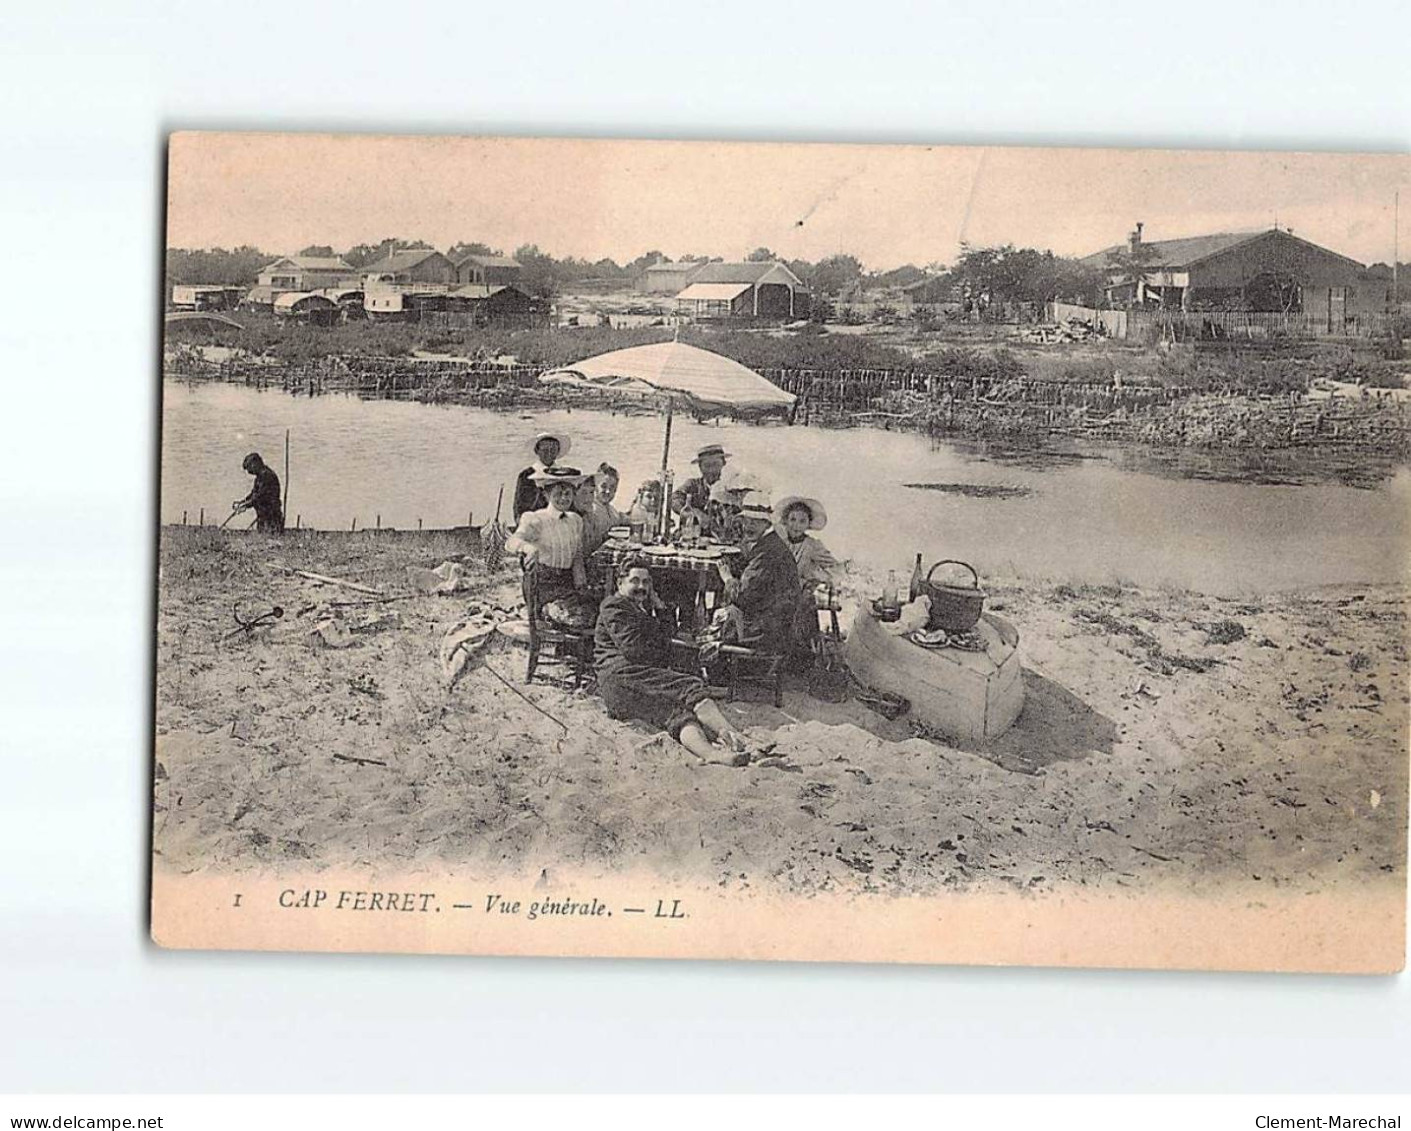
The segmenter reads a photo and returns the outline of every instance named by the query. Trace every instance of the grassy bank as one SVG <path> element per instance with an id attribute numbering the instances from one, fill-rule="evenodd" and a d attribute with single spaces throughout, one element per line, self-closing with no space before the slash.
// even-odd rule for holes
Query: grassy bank
<path id="1" fill-rule="evenodd" d="M 1411 419 L 1404 400 L 1389 393 L 1402 376 L 1389 363 L 1307 343 L 1269 354 L 1153 352 L 1108 343 L 1055 346 L 957 345 L 821 332 L 816 326 L 785 333 L 686 327 L 681 339 L 732 357 L 799 396 L 795 422 L 830 427 L 870 424 L 947 436 L 1034 444 L 1052 438 L 1100 440 L 1145 446 L 1267 452 L 1306 450 L 1361 453 L 1396 462 L 1411 457 Z M 170 376 L 260 383 L 308 393 L 343 391 L 369 396 L 503 408 L 603 403 L 598 395 L 539 386 L 538 372 L 610 350 L 667 340 L 671 332 L 659 327 L 534 330 L 439 329 L 415 324 L 355 323 L 329 328 L 289 325 L 259 315 L 242 331 L 173 328 L 166 368 Z M 1338 381 L 1344 394 L 1331 401 L 1307 397 L 1312 384 Z M 201 337 L 230 342 L 218 363 L 210 361 Z M 473 362 L 411 360 L 413 350 Z"/>

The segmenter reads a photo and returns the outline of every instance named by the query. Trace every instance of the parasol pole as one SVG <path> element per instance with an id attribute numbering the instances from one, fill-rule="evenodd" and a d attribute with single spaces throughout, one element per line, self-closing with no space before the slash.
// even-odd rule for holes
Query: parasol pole
<path id="1" fill-rule="evenodd" d="M 671 433 L 674 410 L 674 397 L 668 396 L 660 479 L 662 487 L 661 514 L 661 524 L 662 528 L 658 533 L 664 537 L 668 529 L 670 509 L 670 500 L 666 493 Z"/>

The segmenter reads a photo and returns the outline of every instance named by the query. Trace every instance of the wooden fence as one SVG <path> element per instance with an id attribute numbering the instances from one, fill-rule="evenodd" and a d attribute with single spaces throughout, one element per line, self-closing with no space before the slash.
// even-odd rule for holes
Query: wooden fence
<path id="1" fill-rule="evenodd" d="M 1154 340 L 1161 337 L 1178 340 L 1236 341 L 1268 341 L 1303 338 L 1368 338 L 1386 334 L 1393 326 L 1394 316 L 1380 313 L 1357 314 L 1335 319 L 1326 313 L 1304 312 L 1288 313 L 1237 311 L 1134 310 L 1128 311 L 1100 310 L 1063 303 L 1049 303 L 1045 316 L 1052 322 L 1079 320 L 1102 326 L 1110 338 L 1132 340 Z"/>
<path id="2" fill-rule="evenodd" d="M 1047 436 L 1138 441 L 1147 444 L 1273 448 L 1307 444 L 1351 446 L 1404 458 L 1411 454 L 1411 415 L 1406 402 L 1377 389 L 1359 396 L 1314 402 L 1290 390 L 1200 389 L 1168 385 L 1126 385 L 1038 379 L 1006 374 L 948 374 L 907 369 L 807 370 L 766 368 L 761 375 L 798 398 L 789 423 L 840 426 L 875 423 L 945 435 L 1032 441 Z M 170 376 L 222 380 L 313 395 L 339 391 L 368 398 L 463 404 L 490 408 L 547 407 L 569 403 L 593 407 L 616 407 L 608 395 L 541 385 L 539 366 L 505 366 L 438 359 L 347 357 L 301 363 L 269 364 L 248 359 L 212 363 L 194 355 L 168 357 L 167 371 Z"/>

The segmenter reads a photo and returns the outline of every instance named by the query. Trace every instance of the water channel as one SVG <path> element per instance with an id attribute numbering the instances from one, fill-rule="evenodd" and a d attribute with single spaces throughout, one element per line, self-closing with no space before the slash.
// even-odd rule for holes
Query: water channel
<path id="1" fill-rule="evenodd" d="M 908 574 L 914 554 L 971 561 L 981 572 L 1080 582 L 1126 581 L 1222 593 L 1406 580 L 1411 531 L 1411 472 L 1402 467 L 1366 487 L 1319 481 L 1294 483 L 1158 468 L 1118 449 L 1098 446 L 1064 453 L 1000 453 L 914 434 L 863 428 L 840 430 L 737 423 L 702 424 L 676 417 L 671 461 L 679 479 L 690 471 L 689 458 L 703 443 L 724 443 L 735 465 L 753 472 L 779 496 L 797 492 L 824 500 L 831 520 L 822 538 L 838 556 Z M 282 474 L 285 429 L 291 434 L 289 525 L 337 529 L 359 526 L 438 527 L 490 520 L 501 484 L 507 485 L 504 521 L 514 477 L 530 460 L 528 441 L 540 427 L 566 430 L 574 439 L 568 464 L 587 469 L 606 459 L 622 471 L 621 504 L 660 464 L 664 421 L 658 416 L 563 410 L 534 415 L 339 396 L 309 398 L 236 385 L 164 383 L 161 520 L 218 523 L 251 485 L 240 459 L 255 450 Z"/>

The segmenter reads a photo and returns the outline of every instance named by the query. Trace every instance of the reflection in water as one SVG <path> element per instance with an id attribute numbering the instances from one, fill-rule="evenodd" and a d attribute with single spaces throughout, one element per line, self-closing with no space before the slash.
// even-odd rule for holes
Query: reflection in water
<path id="1" fill-rule="evenodd" d="M 1198 475 L 1204 456 L 1167 459 L 1115 449 L 1024 453 L 974 444 L 937 443 L 919 435 L 862 428 L 835 431 L 778 425 L 698 424 L 678 416 L 673 431 L 671 462 L 679 478 L 691 472 L 689 457 L 705 443 L 724 443 L 737 467 L 750 469 L 776 491 L 822 497 L 831 518 L 823 537 L 834 552 L 873 567 L 909 570 L 913 557 L 967 559 L 983 572 L 1083 581 L 1121 580 L 1229 592 L 1340 582 L 1399 581 L 1405 579 L 1411 475 L 1403 468 L 1369 488 L 1314 480 L 1307 472 L 1271 483 Z M 622 472 L 621 502 L 660 467 L 663 425 L 657 416 L 562 411 L 533 415 L 329 396 L 312 399 L 230 385 L 187 386 L 169 381 L 164 387 L 162 522 L 194 521 L 199 507 L 217 521 L 249 487 L 239 462 L 248 451 L 259 451 L 282 473 L 284 431 L 291 430 L 290 519 L 313 527 L 383 526 L 448 526 L 491 519 L 497 494 L 530 461 L 529 440 L 540 427 L 564 428 L 575 438 L 571 464 L 588 469 L 607 460 Z M 954 484 L 950 491 L 908 489 L 905 484 Z M 967 488 L 1005 488 L 998 499 Z"/>

